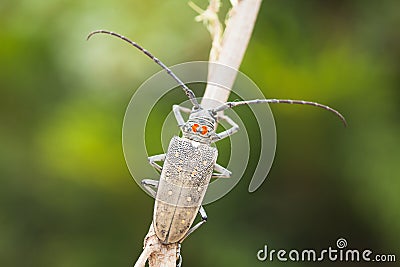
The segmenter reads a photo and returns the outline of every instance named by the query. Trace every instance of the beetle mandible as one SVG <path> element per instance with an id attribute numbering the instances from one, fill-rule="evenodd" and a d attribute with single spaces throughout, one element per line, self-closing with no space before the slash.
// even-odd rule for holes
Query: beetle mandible
<path id="1" fill-rule="evenodd" d="M 89 33 L 87 40 L 94 34 L 102 33 L 114 36 L 127 42 L 143 52 L 147 56 L 164 69 L 179 85 L 184 91 L 193 106 L 192 110 L 178 105 L 173 105 L 173 112 L 182 133 L 182 137 L 177 136 L 173 137 L 165 154 L 155 155 L 148 158 L 151 165 L 161 173 L 159 181 L 146 179 L 141 181 L 144 187 L 155 199 L 153 218 L 153 225 L 157 236 L 163 244 L 181 243 L 185 238 L 207 221 L 207 214 L 201 205 L 211 178 L 230 178 L 231 172 L 217 163 L 218 150 L 212 144 L 237 132 L 240 128 L 232 119 L 225 115 L 220 115 L 218 112 L 241 105 L 268 103 L 276 103 L 310 105 L 325 109 L 337 115 L 346 126 L 346 121 L 343 115 L 336 110 L 324 105 L 314 102 L 300 100 L 278 99 L 259 99 L 231 102 L 227 102 L 215 108 L 209 109 L 203 108 L 198 102 L 193 91 L 186 86 L 166 65 L 141 46 L 120 34 L 105 30 L 99 30 Z M 224 120 L 231 126 L 227 130 L 217 133 L 216 128 L 218 120 Z M 191 228 L 198 212 L 202 220 Z M 185 122 L 181 113 L 189 113 L 189 119 Z M 162 166 L 156 162 L 165 162 Z"/>

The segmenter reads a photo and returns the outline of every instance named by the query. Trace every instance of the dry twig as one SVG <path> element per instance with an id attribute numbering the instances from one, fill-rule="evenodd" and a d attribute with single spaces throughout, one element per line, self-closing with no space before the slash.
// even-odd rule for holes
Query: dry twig
<path id="1" fill-rule="evenodd" d="M 226 27 L 224 33 L 221 22 L 219 21 L 218 14 L 221 3 L 220 0 L 210 0 L 208 8 L 204 11 L 191 2 L 191 7 L 200 13 L 196 20 L 201 21 L 205 24 L 211 35 L 212 41 L 212 47 L 210 53 L 210 61 L 226 65 L 235 69 L 239 69 L 242 60 L 250 38 L 261 2 L 261 0 L 231 0 L 232 8 L 229 13 L 226 20 Z M 139 267 L 144 267 L 147 259 L 150 267 L 176 267 L 178 244 L 165 245 L 161 243 L 155 234 L 152 223 L 144 241 L 144 248 L 142 253 L 134 266 Z M 207 85 L 205 93 L 201 105 L 206 108 L 214 107 L 216 101 L 225 103 L 228 98 L 230 91 L 213 85 Z M 208 81 L 213 81 L 220 74 L 217 69 L 209 68 Z M 224 77 L 224 84 L 231 88 L 236 77 L 235 75 Z"/>

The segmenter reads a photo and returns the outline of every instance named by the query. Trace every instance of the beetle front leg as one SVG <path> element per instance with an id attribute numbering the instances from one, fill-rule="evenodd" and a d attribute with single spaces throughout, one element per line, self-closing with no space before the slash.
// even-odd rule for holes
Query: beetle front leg
<path id="1" fill-rule="evenodd" d="M 214 171 L 216 171 L 212 174 L 212 178 L 230 178 L 232 172 L 220 165 L 216 163 L 214 166 Z"/>
<path id="2" fill-rule="evenodd" d="M 150 193 L 153 198 L 157 197 L 156 196 L 156 191 L 152 188 L 158 188 L 159 181 L 149 179 L 145 179 L 141 181 L 141 183 L 147 192 Z"/>
<path id="3" fill-rule="evenodd" d="M 181 127 L 185 124 L 185 120 L 183 119 L 182 114 L 181 112 L 190 113 L 191 111 L 190 109 L 183 107 L 182 107 L 178 105 L 173 105 L 173 111 L 176 119 L 178 123 L 178 126 Z"/>
<path id="4" fill-rule="evenodd" d="M 156 155 L 148 157 L 148 160 L 151 165 L 157 170 L 161 172 L 162 171 L 162 167 L 158 164 L 155 162 L 160 161 L 165 161 L 166 154 L 158 154 L 160 155 Z"/>
<path id="5" fill-rule="evenodd" d="M 182 243 L 184 239 L 185 239 L 192 233 L 196 230 L 207 221 L 207 217 L 208 218 L 204 208 L 202 207 L 204 206 L 200 206 L 199 211 L 199 213 L 201 217 L 201 221 L 199 222 L 189 230 L 179 242 L 180 243 Z"/>
<path id="6" fill-rule="evenodd" d="M 216 136 L 213 142 L 216 142 L 220 140 L 230 136 L 237 132 L 239 130 L 239 126 L 229 117 L 225 115 L 221 115 L 223 116 L 220 116 L 220 119 L 224 120 L 229 124 L 232 126 L 232 127 L 222 132 L 216 134 Z"/>

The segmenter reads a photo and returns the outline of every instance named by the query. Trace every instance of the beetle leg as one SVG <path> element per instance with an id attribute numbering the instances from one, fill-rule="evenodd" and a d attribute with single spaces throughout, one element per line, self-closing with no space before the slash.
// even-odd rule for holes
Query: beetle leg
<path id="1" fill-rule="evenodd" d="M 173 105 L 173 111 L 176 119 L 178 123 L 178 126 L 181 127 L 185 124 L 185 120 L 183 119 L 182 114 L 181 112 L 190 113 L 191 111 L 190 109 L 183 107 L 182 107 L 178 105 Z"/>
<path id="2" fill-rule="evenodd" d="M 177 256 L 178 262 L 176 266 L 177 267 L 181 267 L 182 265 L 182 256 L 180 252 L 181 248 L 181 244 L 179 243 L 178 242 L 177 249 Z"/>
<path id="3" fill-rule="evenodd" d="M 160 155 L 156 155 L 148 157 L 148 160 L 151 165 L 157 170 L 161 172 L 162 171 L 162 167 L 158 164 L 155 162 L 160 161 L 164 161 L 166 156 L 166 154 L 158 154 Z"/>
<path id="4" fill-rule="evenodd" d="M 212 178 L 230 178 L 232 172 L 220 165 L 216 163 L 214 166 L 214 171 L 217 171 L 212 174 Z"/>
<path id="5" fill-rule="evenodd" d="M 179 242 L 180 243 L 182 243 L 184 239 L 185 239 L 192 233 L 196 230 L 203 224 L 207 221 L 207 217 L 208 218 L 204 208 L 202 207 L 204 206 L 200 206 L 199 212 L 201 217 L 201 221 L 199 222 L 189 230 Z"/>
<path id="6" fill-rule="evenodd" d="M 220 116 L 220 119 L 224 120 L 229 124 L 232 126 L 232 127 L 222 132 L 216 134 L 216 136 L 213 142 L 216 142 L 220 140 L 230 136 L 237 132 L 239 130 L 239 126 L 229 117 L 225 115 L 221 115 L 223 116 Z"/>
<path id="7" fill-rule="evenodd" d="M 159 181 L 149 179 L 145 179 L 141 181 L 141 183 L 147 192 L 149 192 L 154 199 L 156 196 L 156 191 L 152 188 L 158 188 Z"/>

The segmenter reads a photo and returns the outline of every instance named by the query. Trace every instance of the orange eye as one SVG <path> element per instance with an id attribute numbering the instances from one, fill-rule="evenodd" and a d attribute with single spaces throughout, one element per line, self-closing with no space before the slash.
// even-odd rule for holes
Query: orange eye
<path id="1" fill-rule="evenodd" d="M 200 127 L 202 128 L 201 134 L 204 135 L 208 132 L 208 128 L 205 126 Z"/>
<path id="2" fill-rule="evenodd" d="M 199 124 L 193 124 L 192 126 L 192 130 L 193 132 L 197 132 L 197 128 L 199 127 Z"/>

